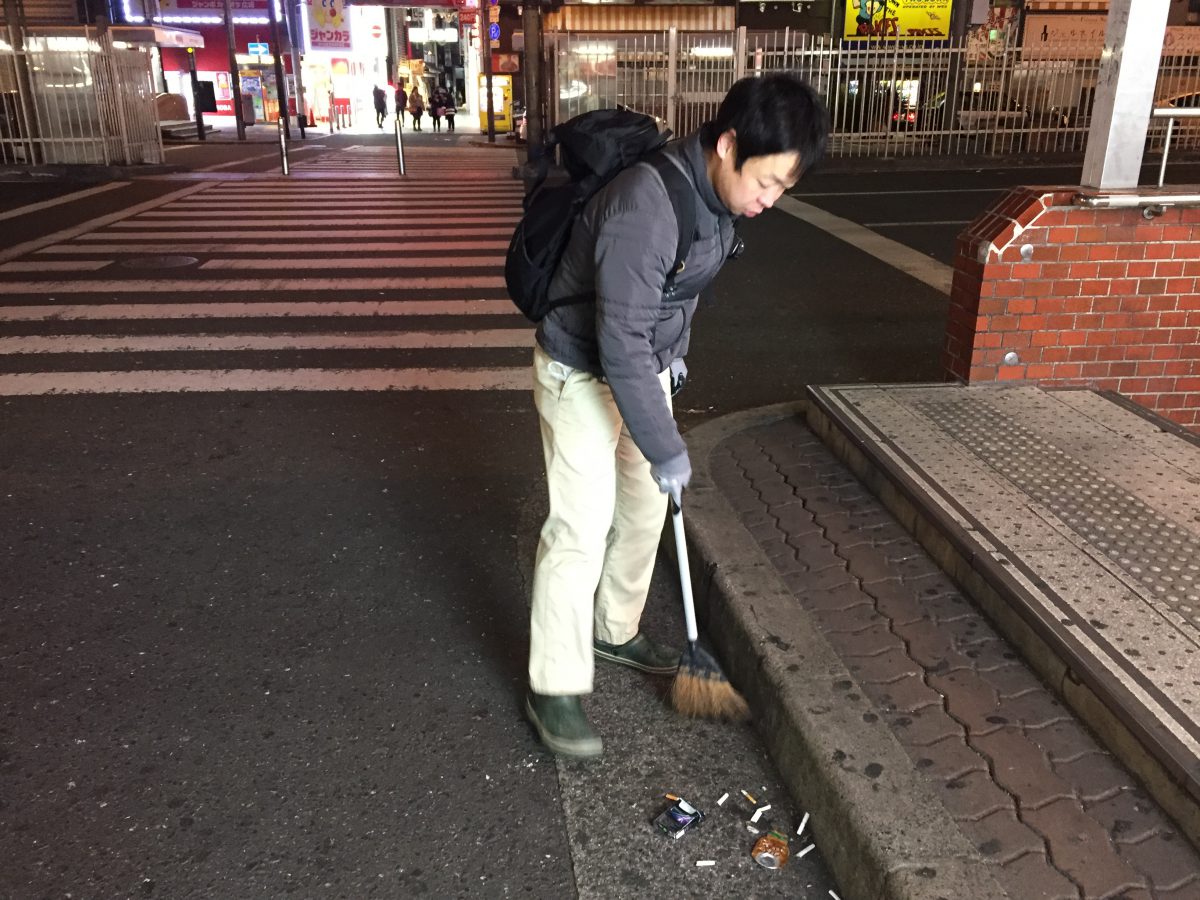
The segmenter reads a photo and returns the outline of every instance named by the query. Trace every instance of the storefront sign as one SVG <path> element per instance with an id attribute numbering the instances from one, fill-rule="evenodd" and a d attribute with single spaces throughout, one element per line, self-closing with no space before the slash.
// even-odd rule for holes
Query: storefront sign
<path id="1" fill-rule="evenodd" d="M 953 0 L 847 0 L 844 35 L 847 40 L 856 41 L 948 38 Z"/>
<path id="2" fill-rule="evenodd" d="M 351 35 L 346 16 L 344 0 L 306 0 L 308 8 L 309 36 L 309 50 L 329 50 L 346 51 L 352 49 Z"/>
<path id="3" fill-rule="evenodd" d="M 159 7 L 164 17 L 180 14 L 214 11 L 223 14 L 224 8 L 224 0 L 159 0 Z M 252 11 L 267 14 L 267 0 L 230 0 L 231 9 L 238 12 L 245 12 Z"/>
<path id="4" fill-rule="evenodd" d="M 1108 16 L 1101 13 L 1088 15 L 1053 15 L 1029 14 L 1025 20 L 1023 53 L 1026 59 L 1036 58 L 1055 59 L 1097 59 L 1103 49 Z M 1164 38 L 1163 55 L 1168 57 L 1185 55 L 1189 56 L 1200 53 L 1200 28 L 1193 26 L 1167 26 Z"/>

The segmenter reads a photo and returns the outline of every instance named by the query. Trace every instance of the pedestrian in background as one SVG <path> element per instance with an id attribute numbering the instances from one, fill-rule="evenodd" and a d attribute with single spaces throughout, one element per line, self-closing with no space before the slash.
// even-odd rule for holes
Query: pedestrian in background
<path id="1" fill-rule="evenodd" d="M 595 657 L 660 676 L 676 673 L 681 656 L 646 637 L 640 627 L 670 494 L 677 504 L 692 474 L 688 451 L 673 417 L 671 397 L 687 377 L 684 361 L 699 293 L 709 285 L 737 244 L 732 222 L 738 216 L 753 217 L 771 207 L 823 154 L 829 127 L 827 113 L 813 89 L 793 73 L 739 80 L 724 98 L 713 121 L 662 151 L 694 187 L 695 239 L 678 271 L 672 271 L 678 240 L 678 220 L 662 177 L 652 163 L 635 164 L 623 170 L 588 202 L 573 228 L 567 247 L 551 283 L 549 298 L 590 298 L 554 307 L 536 331 L 533 395 L 540 422 L 550 509 L 541 532 L 533 576 L 527 713 L 545 746 L 563 756 L 596 757 L 603 743 L 586 718 L 580 699 L 593 690 Z"/>
<path id="2" fill-rule="evenodd" d="M 403 82 L 399 82 L 395 90 L 395 114 L 398 122 L 402 125 L 404 113 L 407 107 L 408 101 L 408 95 L 404 87 Z"/>
<path id="3" fill-rule="evenodd" d="M 419 92 L 418 88 L 415 86 L 409 97 L 409 101 L 408 108 L 413 121 L 413 127 L 414 131 L 421 131 L 421 122 L 425 109 L 424 101 Z"/>
<path id="4" fill-rule="evenodd" d="M 430 112 L 433 125 L 433 129 L 436 133 L 441 131 L 441 121 L 445 110 L 444 91 L 440 86 L 434 91 L 430 101 Z"/>
<path id="5" fill-rule="evenodd" d="M 378 127 L 382 129 L 386 113 L 386 95 L 383 89 L 376 85 L 373 89 L 372 93 L 377 123 Z"/>
<path id="6" fill-rule="evenodd" d="M 455 122 L 456 108 L 453 100 L 448 96 L 445 110 L 445 114 L 448 132 L 455 132 Z"/>

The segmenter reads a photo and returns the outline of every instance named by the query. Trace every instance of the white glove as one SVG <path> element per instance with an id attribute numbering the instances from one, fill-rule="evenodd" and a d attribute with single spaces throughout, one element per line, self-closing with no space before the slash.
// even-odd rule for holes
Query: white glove
<path id="1" fill-rule="evenodd" d="M 651 464 L 651 475 L 661 492 L 668 494 L 674 499 L 676 506 L 681 506 L 682 500 L 682 492 L 689 482 L 692 475 L 692 471 L 688 455 L 686 451 L 660 464 Z"/>

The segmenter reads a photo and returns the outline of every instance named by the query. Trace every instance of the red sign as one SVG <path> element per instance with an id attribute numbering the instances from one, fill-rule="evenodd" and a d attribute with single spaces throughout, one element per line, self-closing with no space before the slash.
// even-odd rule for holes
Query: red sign
<path id="1" fill-rule="evenodd" d="M 370 28 L 370 36 L 374 39 L 380 39 L 383 35 L 382 27 L 378 25 L 372 25 Z"/>
<path id="2" fill-rule="evenodd" d="M 475 9 L 461 9 L 458 14 L 460 24 L 466 26 L 470 26 L 476 23 L 478 16 L 478 11 Z"/>
<path id="3" fill-rule="evenodd" d="M 519 57 L 518 53 L 492 53 L 493 65 L 493 71 L 499 73 L 516 73 L 520 72 Z"/>

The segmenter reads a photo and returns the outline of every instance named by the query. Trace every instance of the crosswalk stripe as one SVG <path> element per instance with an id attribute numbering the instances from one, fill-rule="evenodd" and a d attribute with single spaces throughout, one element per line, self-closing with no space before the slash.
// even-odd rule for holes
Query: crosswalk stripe
<path id="1" fill-rule="evenodd" d="M 285 278 L 243 279 L 157 279 L 0 282 L 5 293 L 19 294 L 26 293 L 72 294 L 83 293 L 148 293 L 161 294 L 221 291 L 274 292 L 353 290 L 404 291 L 474 288 L 505 288 L 503 276 L 482 275 L 433 277 L 415 276 L 398 278 L 393 277 Z M 270 268 L 285 268 L 289 264 L 280 262 Z"/>
<path id="2" fill-rule="evenodd" d="M 416 368 L 412 369 L 285 369 L 171 370 L 13 373 L 0 374 L 0 396 L 20 396 L 50 394 L 75 394 L 292 391 L 435 391 L 496 390 L 527 391 L 532 385 L 529 366 L 503 368 L 451 369 Z"/>
<path id="3" fill-rule="evenodd" d="M 445 225 L 457 221 L 469 224 L 481 225 L 486 224 L 515 226 L 521 216 L 517 213 L 512 214 L 497 214 L 457 216 L 450 215 L 436 216 L 403 217 L 403 223 L 411 225 Z M 224 225 L 243 228 L 252 225 L 263 227 L 286 226 L 293 229 L 297 224 L 295 218 L 279 218 L 240 217 L 206 220 L 203 224 L 214 227 Z M 402 219 L 397 215 L 373 217 L 348 212 L 344 214 L 322 216 L 322 221 L 327 222 L 343 218 L 356 225 L 395 225 Z M 138 217 L 127 222 L 113 222 L 111 228 L 147 230 L 153 224 Z M 181 221 L 194 222 L 196 217 L 181 217 Z M 161 222 L 165 226 L 171 223 Z"/>
<path id="4" fill-rule="evenodd" d="M 463 348 L 532 348 L 533 332 L 528 329 L 492 329 L 463 331 L 414 331 L 381 333 L 324 334 L 302 333 L 274 334 L 173 335 L 81 335 L 29 336 L 0 338 L 0 355 L 69 353 L 328 350 Z"/>
<path id="5" fill-rule="evenodd" d="M 223 257 L 208 260 L 200 264 L 199 269 L 268 270 L 287 268 L 293 270 L 318 269 L 373 269 L 386 268 L 392 271 L 405 270 L 416 273 L 430 268 L 430 262 L 413 256 L 376 256 L 372 257 L 308 259 L 291 260 Z M 458 268 L 502 265 L 504 259 L 503 255 L 463 257 L 455 261 Z"/>
<path id="6" fill-rule="evenodd" d="M 512 315 L 517 311 L 509 299 L 379 301 L 366 299 L 335 301 L 240 302 L 207 302 L 164 304 L 56 304 L 0 307 L 0 321 L 109 321 L 260 318 L 316 318 L 369 317 L 384 318 L 410 316 Z"/>
<path id="7" fill-rule="evenodd" d="M 155 241 L 155 252 L 170 251 L 176 253 L 215 253 L 276 251 L 281 250 L 310 253 L 372 252 L 415 253 L 434 251 L 470 252 L 504 250 L 508 247 L 508 239 L 488 241 L 429 241 L 425 242 L 367 241 L 324 241 L 320 242 L 288 241 L 258 241 L 252 244 L 178 241 Z M 127 244 L 111 243 L 89 243 L 83 244 L 74 243 L 49 247 L 36 252 L 38 256 L 127 252 L 131 248 Z"/>
<path id="8" fill-rule="evenodd" d="M 0 395 L 246 391 L 527 391 L 534 330 L 505 296 L 502 259 L 521 212 L 522 184 L 513 178 L 516 153 L 418 148 L 408 156 L 409 174 L 399 178 L 389 147 L 362 147 L 349 151 L 303 154 L 292 177 L 246 173 L 207 175 L 195 186 L 26 244 L 0 257 L 0 359 Z M 160 368 L 143 369 L 149 353 Z"/>
<path id="9" fill-rule="evenodd" d="M 36 272 L 94 271 L 110 264 L 112 260 L 49 260 L 15 261 L 0 264 L 0 273 L 15 272 L 19 273 Z"/>
<path id="10" fill-rule="evenodd" d="M 502 235 L 507 239 L 512 233 L 512 228 L 505 225 L 493 226 L 469 226 L 450 228 L 319 228 L 305 227 L 302 232 L 305 238 L 408 238 L 479 237 Z M 255 238 L 261 245 L 285 244 L 292 245 L 292 239 L 280 236 L 277 232 L 251 229 L 189 230 L 167 230 L 157 228 L 146 232 L 104 230 L 78 236 L 75 240 L 79 242 L 123 241 L 140 242 L 152 235 L 156 237 L 163 236 L 180 239 L 202 239 Z"/>

